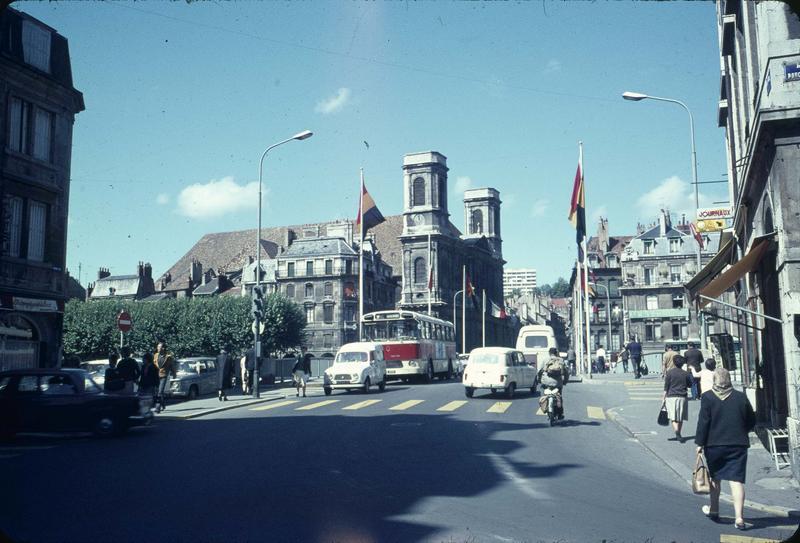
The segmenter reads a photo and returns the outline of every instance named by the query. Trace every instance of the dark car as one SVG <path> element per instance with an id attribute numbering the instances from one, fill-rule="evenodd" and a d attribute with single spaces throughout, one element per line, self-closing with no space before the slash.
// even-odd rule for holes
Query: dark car
<path id="1" fill-rule="evenodd" d="M 0 372 L 0 437 L 8 439 L 20 432 L 42 432 L 91 431 L 101 436 L 120 435 L 132 426 L 148 425 L 152 420 L 149 401 L 134 394 L 106 394 L 91 378 L 88 371 L 81 369 L 63 369 L 36 369 L 14 370 Z"/>

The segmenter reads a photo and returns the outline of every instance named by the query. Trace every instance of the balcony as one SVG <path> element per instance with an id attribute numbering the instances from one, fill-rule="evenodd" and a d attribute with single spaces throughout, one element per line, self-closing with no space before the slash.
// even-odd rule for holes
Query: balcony
<path id="1" fill-rule="evenodd" d="M 630 320 L 653 319 L 683 319 L 688 320 L 689 316 L 689 308 L 670 308 L 668 309 L 656 309 L 634 310 L 629 310 L 628 312 Z"/>

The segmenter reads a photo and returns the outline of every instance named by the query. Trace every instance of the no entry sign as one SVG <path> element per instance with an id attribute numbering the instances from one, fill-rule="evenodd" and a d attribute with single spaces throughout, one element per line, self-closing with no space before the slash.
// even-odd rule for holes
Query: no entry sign
<path id="1" fill-rule="evenodd" d="M 121 332 L 127 332 L 131 329 L 132 325 L 132 320 L 130 314 L 126 311 L 122 310 L 119 314 L 117 318 L 117 326 Z"/>

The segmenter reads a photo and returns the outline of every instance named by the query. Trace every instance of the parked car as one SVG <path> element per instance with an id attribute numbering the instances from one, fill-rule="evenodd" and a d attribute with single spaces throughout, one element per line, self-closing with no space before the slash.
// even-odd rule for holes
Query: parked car
<path id="1" fill-rule="evenodd" d="M 0 372 L 0 437 L 9 438 L 20 432 L 92 431 L 102 436 L 123 434 L 129 427 L 150 424 L 152 417 L 149 401 L 132 394 L 106 394 L 85 369 L 21 369 Z"/>
<path id="2" fill-rule="evenodd" d="M 457 358 L 455 370 L 458 378 L 462 378 L 465 371 L 466 370 L 469 357 L 468 353 L 457 354 Z"/>
<path id="3" fill-rule="evenodd" d="M 385 389 L 386 383 L 386 366 L 383 356 L 383 345 L 376 343 L 366 342 L 344 344 L 336 354 L 333 365 L 326 369 L 323 374 L 323 387 L 326 395 L 330 395 L 333 389 L 343 389 L 347 391 L 359 389 L 368 394 L 371 386 L 377 385 L 382 393 Z"/>
<path id="4" fill-rule="evenodd" d="M 184 397 L 188 400 L 192 400 L 201 395 L 215 392 L 217 385 L 217 370 L 215 357 L 191 357 L 178 359 L 176 363 L 176 376 L 171 379 L 168 395 L 175 397 Z"/>
<path id="5" fill-rule="evenodd" d="M 98 360 L 93 360 L 80 363 L 80 368 L 89 372 L 91 379 L 102 388 L 104 385 L 105 372 L 109 365 L 108 359 L 102 359 Z"/>
<path id="6" fill-rule="evenodd" d="M 474 349 L 469 355 L 468 366 L 463 377 L 466 397 L 472 398 L 476 389 L 490 389 L 493 394 L 498 390 L 503 390 L 507 398 L 513 398 L 516 390 L 527 388 L 535 394 L 536 378 L 536 369 L 528 364 L 520 351 L 508 348 L 498 347 L 486 347 Z"/>

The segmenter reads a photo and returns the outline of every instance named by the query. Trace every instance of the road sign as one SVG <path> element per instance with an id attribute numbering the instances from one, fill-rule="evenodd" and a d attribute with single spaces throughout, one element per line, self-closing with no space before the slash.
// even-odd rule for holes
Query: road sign
<path id="1" fill-rule="evenodd" d="M 127 332 L 131 329 L 132 325 L 132 320 L 130 315 L 127 311 L 123 310 L 119 314 L 117 318 L 117 326 L 121 332 Z"/>
<path id="2" fill-rule="evenodd" d="M 261 322 L 260 320 L 259 325 L 260 334 L 263 334 L 265 330 L 265 324 L 262 320 Z M 255 335 L 256 329 L 256 324 L 254 320 L 251 325 L 251 330 Z"/>

